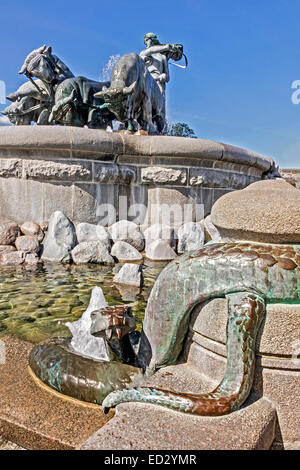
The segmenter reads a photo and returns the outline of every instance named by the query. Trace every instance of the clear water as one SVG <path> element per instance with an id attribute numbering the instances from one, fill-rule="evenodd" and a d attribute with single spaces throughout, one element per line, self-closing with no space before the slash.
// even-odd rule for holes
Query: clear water
<path id="1" fill-rule="evenodd" d="M 115 285 L 112 281 L 114 275 L 121 267 L 120 263 L 113 268 L 93 264 L 80 266 L 72 265 L 67 266 L 49 263 L 41 267 L 20 267 L 14 268 L 0 267 L 0 337 L 10 334 L 16 335 L 26 340 L 36 343 L 54 336 L 70 336 L 70 332 L 64 323 L 78 320 L 87 308 L 93 287 L 100 286 L 103 290 L 106 299 L 109 305 L 130 305 L 137 322 L 137 327 L 140 331 L 144 315 L 147 301 L 154 283 L 160 272 L 166 263 L 151 263 L 143 265 L 144 283 L 143 289 Z"/>

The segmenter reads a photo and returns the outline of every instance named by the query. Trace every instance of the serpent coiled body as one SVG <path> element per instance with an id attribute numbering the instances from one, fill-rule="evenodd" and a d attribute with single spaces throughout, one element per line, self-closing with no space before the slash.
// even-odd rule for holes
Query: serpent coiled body
<path id="1" fill-rule="evenodd" d="M 222 415 L 238 409 L 248 397 L 252 386 L 255 364 L 255 344 L 256 336 L 265 313 L 265 305 L 270 302 L 300 303 L 300 246 L 251 243 L 219 243 L 207 245 L 201 249 L 184 255 L 170 263 L 162 272 L 155 284 L 150 296 L 143 325 L 143 331 L 139 353 L 139 362 L 142 367 L 152 373 L 159 368 L 176 363 L 186 335 L 192 310 L 197 304 L 213 298 L 225 296 L 228 300 L 227 349 L 227 367 L 223 380 L 217 388 L 208 395 L 182 394 L 150 388 L 143 388 L 112 392 L 103 402 L 104 411 L 122 402 L 135 401 L 152 403 L 168 407 L 180 411 L 202 415 Z"/>

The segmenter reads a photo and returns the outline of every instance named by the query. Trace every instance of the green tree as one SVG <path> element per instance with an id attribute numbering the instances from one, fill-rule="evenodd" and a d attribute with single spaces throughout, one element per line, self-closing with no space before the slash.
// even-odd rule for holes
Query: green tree
<path id="1" fill-rule="evenodd" d="M 177 123 L 171 124 L 168 131 L 168 135 L 173 136 L 178 136 L 192 138 L 198 138 L 195 134 L 194 130 L 189 127 L 187 123 Z"/>

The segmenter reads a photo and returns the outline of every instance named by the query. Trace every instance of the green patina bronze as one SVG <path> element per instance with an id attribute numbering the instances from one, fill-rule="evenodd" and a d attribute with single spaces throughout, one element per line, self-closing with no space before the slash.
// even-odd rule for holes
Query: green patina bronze
<path id="1" fill-rule="evenodd" d="M 72 347 L 70 339 L 62 338 L 54 338 L 47 342 L 38 345 L 30 352 L 29 363 L 31 368 L 35 374 L 41 381 L 60 393 L 80 400 L 97 404 L 101 404 L 103 400 L 110 392 L 126 387 L 138 385 L 142 380 L 143 374 L 142 369 L 136 366 L 136 357 L 129 338 L 129 333 L 135 329 L 136 323 L 129 306 L 119 306 L 117 307 L 108 307 L 93 311 L 91 315 L 92 322 L 91 331 L 93 335 L 104 339 L 104 346 L 106 350 L 106 356 L 111 360 L 96 360 L 77 353 Z"/>
<path id="2" fill-rule="evenodd" d="M 252 386 L 255 364 L 255 344 L 256 336 L 265 313 L 265 305 L 272 302 L 287 303 L 300 303 L 300 246 L 247 243 L 240 243 L 219 243 L 209 245 L 195 252 L 188 253 L 170 263 L 161 273 L 151 293 L 147 307 L 138 359 L 140 365 L 151 373 L 159 368 L 176 363 L 185 339 L 192 310 L 197 304 L 216 297 L 226 297 L 228 302 L 227 347 L 227 366 L 224 378 L 218 387 L 211 393 L 203 395 L 182 394 L 149 388 L 142 388 L 112 392 L 103 402 L 104 411 L 120 403 L 133 401 L 146 402 L 169 407 L 175 410 L 202 415 L 223 415 L 238 409 L 248 397 Z"/>

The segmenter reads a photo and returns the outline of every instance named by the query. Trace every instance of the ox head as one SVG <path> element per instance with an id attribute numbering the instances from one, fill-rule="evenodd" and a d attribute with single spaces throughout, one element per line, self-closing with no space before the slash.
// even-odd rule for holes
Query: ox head
<path id="1" fill-rule="evenodd" d="M 131 311 L 131 308 L 127 306 L 116 306 L 112 307 L 108 307 L 95 311 L 91 313 L 91 318 L 92 322 L 90 331 L 93 336 L 106 338 L 108 340 L 112 340 L 116 338 L 120 340 L 136 328 L 136 323 Z"/>
<path id="2" fill-rule="evenodd" d="M 30 125 L 32 118 L 32 113 L 29 109 L 36 104 L 35 100 L 29 97 L 24 97 L 18 101 L 13 103 L 2 111 L 1 110 L 1 114 L 8 117 L 11 123 L 17 125 Z"/>
<path id="3" fill-rule="evenodd" d="M 22 67 L 19 72 L 19 74 L 24 74 L 29 77 L 36 77 L 49 84 L 53 82 L 56 76 L 52 63 L 51 56 L 52 58 L 52 48 L 44 46 L 31 52 L 27 57 Z"/>
<path id="4" fill-rule="evenodd" d="M 137 82 L 135 80 L 131 85 L 127 87 L 113 88 L 108 88 L 104 86 L 101 91 L 95 94 L 95 98 L 100 98 L 104 100 L 104 104 L 99 108 L 103 109 L 107 108 L 112 112 L 118 121 L 122 122 L 126 122 L 128 119 L 129 98 L 135 90 Z"/>

